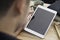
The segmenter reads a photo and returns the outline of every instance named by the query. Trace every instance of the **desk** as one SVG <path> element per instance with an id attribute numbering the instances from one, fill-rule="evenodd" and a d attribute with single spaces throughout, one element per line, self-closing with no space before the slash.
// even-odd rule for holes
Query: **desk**
<path id="1" fill-rule="evenodd" d="M 24 31 L 21 32 L 19 36 L 16 37 L 19 38 L 23 40 L 59 40 L 58 36 L 57 35 L 56 31 L 53 25 L 52 25 L 48 31 L 48 32 L 45 37 L 46 38 L 42 39 L 29 33 Z"/>

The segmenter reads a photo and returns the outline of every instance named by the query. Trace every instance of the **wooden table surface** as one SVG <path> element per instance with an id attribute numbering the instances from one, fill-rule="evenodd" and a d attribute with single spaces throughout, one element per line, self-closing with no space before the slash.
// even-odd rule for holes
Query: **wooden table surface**
<path id="1" fill-rule="evenodd" d="M 19 36 L 16 37 L 19 38 L 23 40 L 59 40 L 57 33 L 54 27 L 55 26 L 51 26 L 49 30 L 48 31 L 48 32 L 45 37 L 46 38 L 42 39 L 29 33 L 25 31 L 22 31 Z"/>

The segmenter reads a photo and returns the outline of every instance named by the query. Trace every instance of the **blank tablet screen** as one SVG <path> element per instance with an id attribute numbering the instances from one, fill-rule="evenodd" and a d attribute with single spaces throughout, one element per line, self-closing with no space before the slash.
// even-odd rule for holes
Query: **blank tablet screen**
<path id="1" fill-rule="evenodd" d="M 29 23 L 27 27 L 28 28 L 34 31 L 43 35 L 44 35 L 46 31 L 50 24 L 50 23 L 52 20 L 55 14 L 53 13 L 40 8 L 38 8 L 35 13 L 33 18 Z"/>

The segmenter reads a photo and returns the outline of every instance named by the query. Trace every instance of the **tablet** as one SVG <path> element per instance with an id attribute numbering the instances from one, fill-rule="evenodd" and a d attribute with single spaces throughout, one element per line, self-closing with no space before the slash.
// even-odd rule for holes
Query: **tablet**
<path id="1" fill-rule="evenodd" d="M 42 6 L 38 5 L 34 13 L 33 12 L 33 17 L 32 15 L 31 19 L 26 25 L 24 29 L 26 31 L 39 37 L 44 38 L 46 34 L 52 23 L 57 13 L 56 11 L 46 8 Z M 33 19 L 32 20 L 32 18 L 33 18 Z"/>

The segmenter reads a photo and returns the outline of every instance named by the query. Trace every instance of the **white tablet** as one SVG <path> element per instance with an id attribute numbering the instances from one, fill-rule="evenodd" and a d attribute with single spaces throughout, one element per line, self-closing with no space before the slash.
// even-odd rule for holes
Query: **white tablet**
<path id="1" fill-rule="evenodd" d="M 34 12 L 32 17 L 31 18 L 31 19 L 26 25 L 24 29 L 26 31 L 35 35 L 39 37 L 44 38 L 47 32 L 53 21 L 57 13 L 57 12 L 48 8 L 46 8 L 42 6 L 39 5 L 36 9 L 35 12 Z M 32 18 L 33 18 L 33 19 L 32 20 Z"/>

